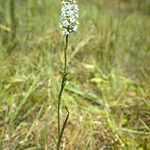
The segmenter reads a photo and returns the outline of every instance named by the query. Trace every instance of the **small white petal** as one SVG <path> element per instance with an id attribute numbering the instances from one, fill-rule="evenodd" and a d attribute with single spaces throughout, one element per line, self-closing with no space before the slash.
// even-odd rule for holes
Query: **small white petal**
<path id="1" fill-rule="evenodd" d="M 76 0 L 70 0 L 66 1 L 64 0 L 62 3 L 61 13 L 60 18 L 60 22 L 59 24 L 60 28 L 64 28 L 64 35 L 67 35 L 71 33 L 71 32 L 75 32 L 77 31 L 79 22 L 78 21 L 79 16 L 78 15 L 78 11 L 79 11 L 77 3 L 76 5 Z"/>

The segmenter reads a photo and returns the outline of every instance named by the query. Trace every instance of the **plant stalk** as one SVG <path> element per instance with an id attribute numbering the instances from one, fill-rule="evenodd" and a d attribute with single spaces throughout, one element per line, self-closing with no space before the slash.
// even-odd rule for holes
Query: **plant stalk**
<path id="1" fill-rule="evenodd" d="M 60 90 L 58 97 L 58 104 L 57 111 L 58 131 L 58 135 L 57 146 L 57 150 L 60 150 L 60 147 L 61 141 L 65 127 L 67 123 L 67 121 L 69 117 L 69 113 L 68 109 L 66 109 L 67 113 L 68 113 L 64 122 L 63 125 L 62 130 L 60 127 L 60 114 L 61 100 L 62 94 L 64 90 L 65 85 L 67 80 L 67 55 L 68 41 L 69 35 L 66 35 L 65 43 L 64 56 L 64 65 L 63 69 L 62 78 Z"/>
<path id="2" fill-rule="evenodd" d="M 10 17 L 11 23 L 12 33 L 11 38 L 15 38 L 16 36 L 17 20 L 16 19 L 16 1 L 14 0 L 10 0 Z"/>

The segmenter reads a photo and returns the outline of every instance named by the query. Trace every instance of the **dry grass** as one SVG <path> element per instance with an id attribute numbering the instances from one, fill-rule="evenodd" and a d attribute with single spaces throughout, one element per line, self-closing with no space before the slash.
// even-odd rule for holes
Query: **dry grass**
<path id="1" fill-rule="evenodd" d="M 68 52 L 69 64 L 69 74 L 68 81 L 63 96 L 61 116 L 63 121 L 66 113 L 63 108 L 67 106 L 70 112 L 70 117 L 62 141 L 62 150 L 111 150 L 130 149 L 135 150 L 140 149 L 146 150 L 150 149 L 150 85 L 149 77 L 150 73 L 150 65 L 149 61 L 150 55 L 149 51 L 150 47 L 150 21 L 149 17 L 150 8 L 149 3 L 144 2 L 140 5 L 134 5 L 136 1 L 127 1 L 123 2 L 98 0 L 90 1 L 81 0 L 79 3 L 80 11 L 80 29 L 78 33 L 71 36 Z M 57 27 L 60 3 L 60 1 L 46 0 L 36 5 L 34 1 L 22 2 L 17 2 L 17 9 L 18 26 L 17 31 L 17 40 L 10 42 L 9 33 L 0 28 L 1 34 L 1 52 L 1 65 L 0 74 L 1 78 L 0 127 L 0 149 L 5 150 L 51 150 L 56 149 L 57 123 L 57 97 L 59 88 L 62 63 L 63 59 L 63 38 Z M 9 27 L 7 3 L 5 1 L 4 8 L 5 17 L 2 23 L 4 26 Z"/>

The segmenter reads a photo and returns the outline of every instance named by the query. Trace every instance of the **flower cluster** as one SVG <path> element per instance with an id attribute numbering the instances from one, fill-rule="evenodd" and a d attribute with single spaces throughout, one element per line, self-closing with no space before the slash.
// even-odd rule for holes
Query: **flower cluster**
<path id="1" fill-rule="evenodd" d="M 61 9 L 60 22 L 59 24 L 60 28 L 64 28 L 64 35 L 68 35 L 72 32 L 76 32 L 77 31 L 79 22 L 78 21 L 79 16 L 78 15 L 78 11 L 79 11 L 77 3 L 76 5 L 76 0 L 66 0 L 68 1 L 63 1 L 62 4 L 63 4 Z"/>

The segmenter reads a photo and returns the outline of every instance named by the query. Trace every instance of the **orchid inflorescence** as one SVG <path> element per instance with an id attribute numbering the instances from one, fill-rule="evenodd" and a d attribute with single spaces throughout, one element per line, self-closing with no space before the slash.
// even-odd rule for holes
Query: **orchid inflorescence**
<path id="1" fill-rule="evenodd" d="M 64 29 L 65 40 L 64 57 L 64 64 L 61 83 L 60 90 L 58 95 L 57 119 L 58 127 L 57 146 L 57 150 L 60 150 L 62 137 L 63 137 L 64 130 L 66 126 L 68 121 L 69 115 L 70 114 L 66 106 L 66 110 L 67 114 L 64 122 L 61 128 L 61 124 L 60 111 L 61 107 L 62 95 L 64 90 L 67 79 L 68 74 L 67 71 L 67 51 L 69 40 L 69 34 L 78 30 L 78 23 L 79 25 L 78 18 L 79 18 L 78 14 L 79 8 L 78 10 L 78 5 L 76 4 L 76 0 L 63 0 L 62 3 L 61 13 L 60 17 L 60 21 L 59 26 Z"/>
<path id="2" fill-rule="evenodd" d="M 78 18 L 79 18 L 78 14 L 79 8 L 78 10 L 78 5 L 76 4 L 76 0 L 64 0 L 66 1 L 62 1 L 62 5 L 63 4 L 61 9 L 60 22 L 59 24 L 60 28 L 64 28 L 64 35 L 68 35 L 73 32 L 76 32 L 78 29 L 78 23 L 79 25 Z"/>

